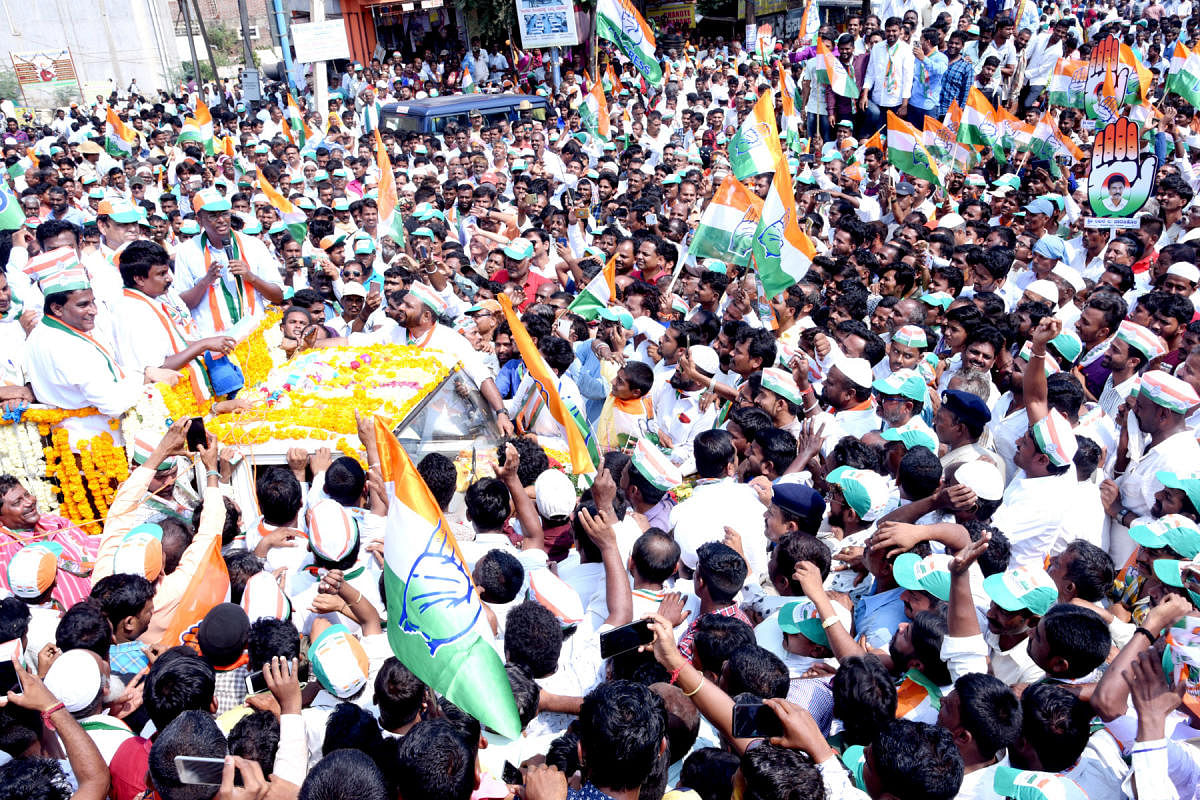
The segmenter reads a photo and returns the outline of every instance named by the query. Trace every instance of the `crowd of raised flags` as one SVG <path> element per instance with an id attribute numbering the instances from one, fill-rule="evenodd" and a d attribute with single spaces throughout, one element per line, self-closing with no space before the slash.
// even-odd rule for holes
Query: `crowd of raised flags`
<path id="1" fill-rule="evenodd" d="M 40 456 L 111 482 L 99 521 L 53 514 L 29 474 L 0 475 L 0 646 L 17 676 L 0 713 L 0 798 L 401 798 L 405 800 L 951 800 L 1197 797 L 1200 676 L 1200 49 L 1189 1 L 889 5 L 833 18 L 809 0 L 796 35 L 757 23 L 746 42 L 654 27 L 630 0 L 599 0 L 596 61 L 549 63 L 545 54 L 471 44 L 346 66 L 325 109 L 300 87 L 268 87 L 269 100 L 250 104 L 225 87 L 200 86 L 155 98 L 122 94 L 5 126 L 6 183 L 0 190 L 0 466 Z M 148 385 L 188 378 L 198 401 L 286 427 L 289 386 L 241 389 L 227 357 L 270 312 L 281 316 L 264 341 L 272 368 L 306 364 L 324 346 L 353 347 L 360 366 L 400 345 L 449 353 L 489 432 L 469 454 L 410 456 L 393 420 L 359 414 L 357 457 L 295 447 L 281 467 L 211 437 L 188 450 L 185 419 L 124 438 L 129 465 L 108 463 L 85 443 L 102 428 L 112 440 Z M 446 93 L 530 93 L 500 122 L 473 112 L 428 134 L 380 123 L 392 104 Z M 428 430 L 459 425 L 430 411 Z"/>

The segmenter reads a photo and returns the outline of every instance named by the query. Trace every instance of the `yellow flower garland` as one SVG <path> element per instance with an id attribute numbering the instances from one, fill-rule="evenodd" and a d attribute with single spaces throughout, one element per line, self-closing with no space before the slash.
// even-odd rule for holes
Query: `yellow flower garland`
<path id="1" fill-rule="evenodd" d="M 274 366 L 266 336 L 267 331 L 277 326 L 283 317 L 282 311 L 270 311 L 251 333 L 234 347 L 232 355 L 240 366 L 247 387 L 257 386 L 266 380 Z"/>
<path id="2" fill-rule="evenodd" d="M 445 356 L 414 347 L 398 345 L 377 345 L 366 348 L 345 346 L 320 350 L 321 363 L 336 366 L 335 374 L 325 379 L 314 389 L 293 389 L 283 375 L 275 375 L 276 390 L 260 385 L 257 396 L 250 392 L 240 395 L 256 405 L 252 410 L 220 415 L 212 419 L 206 426 L 225 445 L 253 446 L 276 440 L 312 440 L 333 442 L 334 449 L 363 461 L 361 446 L 357 441 L 355 411 L 365 414 L 378 414 L 394 420 L 403 419 L 425 396 L 442 382 L 456 365 Z M 420 378 L 420 389 L 401 403 L 389 400 L 391 381 Z M 294 362 L 280 369 L 293 369 Z M 271 383 L 267 377 L 258 383 Z"/>
<path id="3" fill-rule="evenodd" d="M 56 480 L 61 496 L 60 514 L 79 524 L 88 534 L 97 535 L 102 531 L 103 521 L 115 496 L 117 487 L 128 475 L 128 466 L 124 449 L 115 446 L 111 437 L 106 433 L 78 444 L 79 458 L 71 449 L 68 432 L 64 429 L 56 429 L 50 435 L 50 445 L 45 448 L 47 477 Z"/>

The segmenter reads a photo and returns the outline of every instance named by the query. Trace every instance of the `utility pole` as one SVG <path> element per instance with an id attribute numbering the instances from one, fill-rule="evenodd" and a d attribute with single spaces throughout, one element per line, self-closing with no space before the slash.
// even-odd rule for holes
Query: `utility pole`
<path id="1" fill-rule="evenodd" d="M 314 96 L 315 107 L 324 125 L 328 127 L 328 79 L 325 61 L 313 62 Z M 325 0 L 310 0 L 310 21 L 316 23 L 325 21 Z M 347 107 L 353 108 L 354 98 L 350 98 L 347 103 Z"/>
<path id="2" fill-rule="evenodd" d="M 217 70 L 217 65 L 211 45 L 197 0 L 191 0 L 196 15 L 196 19 L 207 54 L 208 58 L 213 74 L 214 81 L 221 85 L 221 80 Z M 182 0 L 185 4 L 188 0 Z"/>
<path id="3" fill-rule="evenodd" d="M 194 79 L 198 88 L 202 86 L 202 82 L 198 59 L 193 38 L 191 14 L 187 0 L 181 0 L 180 5 L 184 18 L 186 31 L 186 35 L 192 62 Z"/>
<path id="4" fill-rule="evenodd" d="M 261 100 L 261 85 L 259 79 L 259 73 L 255 65 L 252 48 L 250 43 L 248 10 L 246 0 L 238 0 L 245 66 L 243 70 L 242 91 L 246 100 L 252 102 Z"/>

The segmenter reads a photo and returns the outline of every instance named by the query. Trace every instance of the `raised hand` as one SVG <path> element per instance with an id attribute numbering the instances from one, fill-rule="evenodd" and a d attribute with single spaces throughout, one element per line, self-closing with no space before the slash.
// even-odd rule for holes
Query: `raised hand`
<path id="1" fill-rule="evenodd" d="M 1150 157 L 1142 158 L 1140 152 L 1140 131 L 1137 124 L 1128 118 L 1121 117 L 1107 125 L 1096 134 L 1092 151 L 1092 164 L 1088 179 L 1088 196 L 1091 209 L 1096 216 L 1128 216 L 1141 208 L 1149 197 L 1152 189 L 1157 165 L 1156 159 Z"/>

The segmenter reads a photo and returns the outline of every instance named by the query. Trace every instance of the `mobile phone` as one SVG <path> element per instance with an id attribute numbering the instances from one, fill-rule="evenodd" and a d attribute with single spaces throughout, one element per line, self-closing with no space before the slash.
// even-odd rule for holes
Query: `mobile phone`
<path id="1" fill-rule="evenodd" d="M 532 205 L 537 202 L 537 198 L 536 194 L 532 193 L 526 193 L 525 198 L 525 205 Z"/>
<path id="2" fill-rule="evenodd" d="M 14 663 L 10 660 L 5 660 L 0 663 L 0 693 L 6 694 L 10 691 L 21 692 L 22 689 Z"/>
<path id="3" fill-rule="evenodd" d="M 314 266 L 315 260 L 313 256 L 303 256 L 302 261 L 304 268 L 310 269 Z"/>
<path id="4" fill-rule="evenodd" d="M 821 191 L 816 193 L 816 198 L 819 203 L 824 203 L 830 201 L 831 197 L 830 193 L 826 191 Z"/>
<path id="5" fill-rule="evenodd" d="M 643 619 L 613 629 L 600 635 L 600 652 L 603 659 L 652 643 L 654 637 L 649 625 L 649 620 Z"/>
<path id="6" fill-rule="evenodd" d="M 782 724 L 774 710 L 762 703 L 739 703 L 734 705 L 732 732 L 734 738 L 778 737 L 783 735 L 783 729 Z"/>
<path id="7" fill-rule="evenodd" d="M 198 452 L 200 446 L 207 443 L 207 433 L 203 421 L 200 417 L 193 417 L 189 423 L 186 434 L 187 448 L 189 452 Z"/>
<path id="8" fill-rule="evenodd" d="M 815 159 L 812 154 L 802 154 L 797 157 L 797 162 L 802 164 L 806 163 L 813 163 Z"/>
<path id="9" fill-rule="evenodd" d="M 263 671 L 260 670 L 247 675 L 245 679 L 247 691 L 248 694 L 259 694 L 269 691 Z"/>
<path id="10" fill-rule="evenodd" d="M 520 770 L 509 762 L 506 761 L 503 768 L 502 775 L 502 779 L 506 784 L 513 785 L 523 785 L 523 775 Z"/>
<path id="11" fill-rule="evenodd" d="M 574 192 L 570 188 L 566 188 L 564 191 L 567 203 L 567 208 L 574 207 L 576 203 Z"/>
<path id="12" fill-rule="evenodd" d="M 217 786 L 221 785 L 225 759 L 208 757 L 177 755 L 174 759 L 176 770 L 180 783 L 190 785 L 208 785 Z"/>
<path id="13" fill-rule="evenodd" d="M 421 259 L 428 259 L 428 250 L 426 246 L 422 244 L 423 245 L 418 245 L 418 254 Z"/>
<path id="14" fill-rule="evenodd" d="M 646 224 L 652 226 L 658 224 L 658 219 L 656 214 L 652 212 L 646 213 L 644 219 Z"/>

